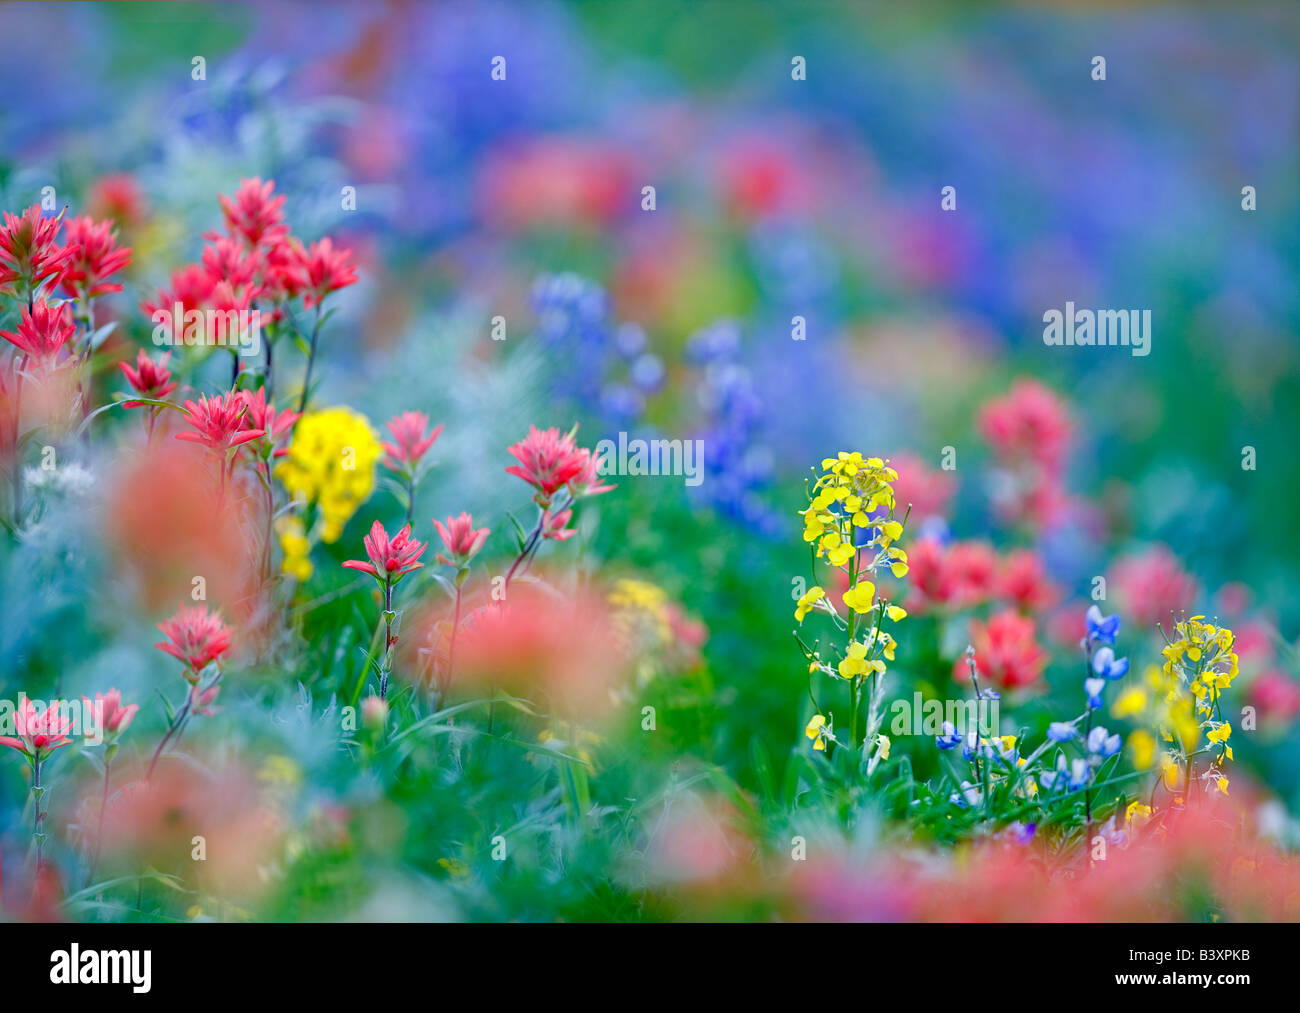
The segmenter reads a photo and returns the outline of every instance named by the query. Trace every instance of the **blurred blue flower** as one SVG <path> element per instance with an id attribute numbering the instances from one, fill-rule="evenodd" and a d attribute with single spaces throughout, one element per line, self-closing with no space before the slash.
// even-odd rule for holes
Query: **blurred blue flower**
<path id="1" fill-rule="evenodd" d="M 1129 662 L 1127 658 L 1115 659 L 1113 650 L 1109 647 L 1102 647 L 1093 655 L 1092 668 L 1098 675 L 1110 680 L 1115 680 L 1121 678 L 1128 672 Z"/>
<path id="2" fill-rule="evenodd" d="M 1098 755 L 1103 759 L 1108 758 L 1118 753 L 1121 747 L 1121 738 L 1119 734 L 1108 734 L 1107 729 L 1101 726 L 1096 726 L 1089 733 L 1086 741 L 1088 752 Z"/>
<path id="3" fill-rule="evenodd" d="M 1121 620 L 1118 614 L 1114 614 L 1108 617 L 1103 617 L 1100 608 L 1094 604 L 1086 612 L 1086 618 L 1088 637 L 1091 642 L 1113 645 L 1121 625 Z"/>

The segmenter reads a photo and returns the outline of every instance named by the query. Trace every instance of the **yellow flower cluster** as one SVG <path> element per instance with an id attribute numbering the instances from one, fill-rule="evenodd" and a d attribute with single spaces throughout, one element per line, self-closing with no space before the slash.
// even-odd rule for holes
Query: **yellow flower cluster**
<path id="1" fill-rule="evenodd" d="M 1230 723 L 1222 718 L 1220 696 L 1238 674 L 1239 659 L 1233 650 L 1235 638 L 1231 630 L 1206 622 L 1201 615 L 1175 622 L 1173 639 L 1166 637 L 1163 666 L 1148 666 L 1141 684 L 1128 687 L 1115 701 L 1110 711 L 1115 718 L 1139 720 L 1155 731 L 1166 746 L 1160 749 L 1156 735 L 1140 727 L 1128 737 L 1134 765 L 1140 770 L 1151 768 L 1158 760 L 1165 786 L 1172 791 L 1179 787 L 1190 769 L 1189 761 L 1204 745 L 1215 754 L 1205 778 L 1213 781 L 1218 790 L 1227 795 L 1229 780 L 1222 772 L 1223 764 L 1233 760 Z"/>
<path id="2" fill-rule="evenodd" d="M 1184 713 L 1194 701 L 1195 716 L 1189 722 L 1184 716 L 1184 726 L 1191 725 L 1197 730 L 1193 736 L 1176 729 L 1185 758 L 1198 744 L 1200 730 L 1204 728 L 1206 745 L 1216 754 L 1207 776 L 1223 794 L 1228 794 L 1229 779 L 1222 774 L 1222 764 L 1233 760 L 1233 749 L 1228 743 L 1232 726 L 1223 718 L 1220 700 L 1223 689 L 1229 688 L 1239 672 L 1239 659 L 1234 650 L 1235 636 L 1230 628 L 1217 626 L 1199 615 L 1176 622 L 1174 629 L 1175 636 L 1161 652 L 1164 658 L 1163 675 L 1169 680 L 1169 694 L 1176 694 L 1184 685 L 1192 699 L 1180 695 L 1183 702 L 1180 708 Z M 1174 741 L 1174 734 L 1164 731 L 1165 741 Z M 1167 779 L 1169 774 L 1170 758 L 1166 756 L 1165 767 Z"/>
<path id="3" fill-rule="evenodd" d="M 647 581 L 627 578 L 617 580 L 606 598 L 614 610 L 613 621 L 616 629 L 630 637 L 643 636 L 660 645 L 669 643 L 672 639 L 671 617 L 668 596 L 660 587 Z"/>
<path id="4" fill-rule="evenodd" d="M 860 550 L 871 549 L 872 560 L 862 569 L 872 572 L 886 565 L 897 578 L 907 573 L 907 553 L 891 546 L 902 534 L 903 524 L 894 519 L 895 498 L 892 486 L 898 475 L 882 458 L 863 459 L 860 453 L 839 452 L 838 457 L 823 459 L 821 475 L 812 490 L 808 507 L 800 512 L 805 522 L 804 541 L 817 543 L 817 555 L 828 559 L 833 566 L 847 567 Z"/>
<path id="5" fill-rule="evenodd" d="M 796 600 L 795 619 L 801 624 L 810 611 L 827 612 L 838 629 L 847 633 L 847 643 L 838 663 L 800 641 L 811 674 L 819 671 L 851 683 L 850 746 L 855 748 L 864 741 L 872 753 L 867 776 L 879 761 L 889 758 L 889 737 L 879 733 L 886 663 L 895 660 L 896 640 L 881 628 L 886 617 L 896 623 L 908 615 L 904 609 L 878 597 L 876 585 L 869 577 L 886 568 L 898 579 L 908 573 L 907 554 L 895 544 L 903 534 L 904 522 L 896 520 L 893 484 L 898 475 L 883 458 L 865 458 L 858 452 L 841 452 L 835 457 L 822 460 L 820 476 L 808 494 L 809 506 L 800 512 L 804 520 L 804 541 L 815 544 L 814 560 L 823 559 L 848 574 L 848 586 L 840 598 L 847 610 L 843 617 L 822 586 L 812 585 Z M 818 713 L 804 729 L 815 751 L 825 751 L 829 742 L 837 743 L 829 716 Z M 860 739 L 859 704 L 865 703 L 866 735 Z"/>
<path id="6" fill-rule="evenodd" d="M 300 581 L 306 581 L 313 573 L 313 568 L 310 558 L 310 543 L 302 520 L 294 516 L 287 515 L 280 518 L 276 524 L 276 531 L 284 559 L 282 566 L 282 571 Z"/>
<path id="7" fill-rule="evenodd" d="M 288 454 L 274 472 L 294 499 L 319 506 L 322 540 L 331 543 L 340 537 L 345 525 L 374 489 L 376 464 L 384 452 L 379 440 L 365 417 L 345 406 L 305 414 L 297 424 Z"/>

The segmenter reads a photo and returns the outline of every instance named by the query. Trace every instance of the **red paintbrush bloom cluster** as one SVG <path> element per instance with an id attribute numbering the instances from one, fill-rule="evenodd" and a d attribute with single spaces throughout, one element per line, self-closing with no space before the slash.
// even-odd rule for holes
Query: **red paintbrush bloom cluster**
<path id="1" fill-rule="evenodd" d="M 350 262 L 350 251 L 336 249 L 328 238 L 306 247 L 292 235 L 283 218 L 284 196 L 275 194 L 273 180 L 243 180 L 233 197 L 219 196 L 227 233 L 208 233 L 200 264 L 190 265 L 173 273 L 170 286 L 142 305 L 151 318 L 161 311 L 173 316 L 178 304 L 184 313 L 198 309 L 209 309 L 221 312 L 251 310 L 260 302 L 270 304 L 270 317 L 281 319 L 285 302 L 303 295 L 306 309 L 315 306 L 330 293 L 357 281 L 355 265 Z"/>
<path id="2" fill-rule="evenodd" d="M 73 297 L 83 300 L 122 290 L 122 283 L 107 282 L 107 278 L 127 266 L 131 259 L 131 248 L 117 246 L 115 227 L 111 221 L 105 220 L 97 222 L 88 216 L 69 219 L 65 226 L 66 244 L 76 249 L 64 265 L 59 276 L 59 285 Z"/>
<path id="3" fill-rule="evenodd" d="M 19 281 L 30 292 L 48 278 L 58 273 L 77 252 L 75 246 L 64 246 L 59 243 L 58 237 L 62 217 L 43 218 L 39 205 L 32 205 L 20 217 L 4 212 L 4 224 L 0 231 L 0 291 Z"/>
<path id="4" fill-rule="evenodd" d="M 237 391 L 236 395 L 243 403 L 245 410 L 242 423 L 247 431 L 267 436 L 275 447 L 274 456 L 284 456 L 287 452 L 287 447 L 278 446 L 280 440 L 289 434 L 302 414 L 288 409 L 277 412 L 274 406 L 266 401 L 265 388 L 259 387 L 256 391 L 242 390 Z"/>
<path id="5" fill-rule="evenodd" d="M 33 761 L 41 761 L 51 752 L 72 742 L 67 736 L 72 726 L 72 718 L 59 716 L 59 702 L 50 703 L 44 710 L 40 709 L 28 698 L 23 696 L 14 715 L 17 737 L 0 737 L 0 744 L 17 750 Z"/>
<path id="6" fill-rule="evenodd" d="M 1015 550 L 1005 556 L 1001 563 L 994 581 L 994 597 L 1015 604 L 1022 612 L 1040 612 L 1051 608 L 1059 598 L 1059 590 L 1047 579 L 1039 555 L 1029 550 Z"/>
<path id="7" fill-rule="evenodd" d="M 913 522 L 932 516 L 946 516 L 956 487 L 956 480 L 953 473 L 929 467 L 916 455 L 907 452 L 889 457 L 890 466 L 897 472 L 897 477 L 892 484 L 896 502 L 902 510 L 911 505 Z"/>
<path id="8" fill-rule="evenodd" d="M 344 567 L 363 571 L 382 580 L 391 578 L 394 582 L 406 574 L 424 566 L 418 561 L 427 545 L 410 537 L 410 524 L 404 527 L 390 539 L 381 523 L 375 520 L 370 532 L 364 539 L 369 561 L 350 560 L 343 563 Z"/>
<path id="9" fill-rule="evenodd" d="M 1183 567 L 1173 552 L 1163 545 L 1157 545 L 1140 552 L 1121 556 L 1112 567 L 1112 587 L 1120 609 L 1128 621 L 1139 627 L 1149 628 L 1169 618 L 1170 614 L 1182 612 L 1192 607 L 1197 593 L 1196 581 Z"/>
<path id="10" fill-rule="evenodd" d="M 172 379 L 167 365 L 171 352 L 162 353 L 156 362 L 143 349 L 139 349 L 135 368 L 126 362 L 120 362 L 119 366 L 132 388 L 143 397 L 156 400 L 162 399 L 175 390 L 177 385 Z M 125 408 L 131 409 L 141 406 L 141 401 L 128 400 L 122 403 Z"/>
<path id="11" fill-rule="evenodd" d="M 327 237 L 311 244 L 308 249 L 299 253 L 299 265 L 306 278 L 304 300 L 304 306 L 309 309 L 322 302 L 326 296 L 337 290 L 355 283 L 358 279 L 355 264 L 350 262 L 351 251 L 347 249 L 335 249 L 331 240 Z"/>
<path id="12" fill-rule="evenodd" d="M 272 241 L 288 233 L 287 226 L 283 225 L 283 207 L 285 200 L 284 195 L 274 195 L 274 180 L 264 181 L 256 177 L 242 181 L 233 198 L 220 194 L 219 199 L 228 232 L 233 236 L 241 237 L 249 247 L 257 247 L 265 241 Z"/>
<path id="13" fill-rule="evenodd" d="M 154 645 L 158 649 L 176 658 L 188 666 L 187 679 L 194 681 L 209 664 L 220 659 L 231 648 L 231 632 L 218 615 L 209 612 L 204 605 L 191 608 L 182 607 L 175 615 L 158 626 L 167 639 Z"/>
<path id="14" fill-rule="evenodd" d="M 17 332 L 0 331 L 0 336 L 8 340 L 39 365 L 48 367 L 56 364 L 75 332 L 76 326 L 68 306 L 51 307 L 44 299 L 36 301 L 30 310 L 23 308 Z"/>
<path id="15" fill-rule="evenodd" d="M 457 517 L 448 517 L 445 524 L 434 518 L 433 523 L 451 557 L 445 556 L 440 553 L 436 555 L 437 561 L 446 565 L 461 567 L 468 563 L 480 550 L 490 533 L 490 528 L 474 529 L 471 514 L 463 512 Z"/>
<path id="16" fill-rule="evenodd" d="M 1031 685 L 1040 678 L 1048 658 L 1047 652 L 1037 643 L 1034 620 L 1013 611 L 995 613 L 987 622 L 973 619 L 970 625 L 971 642 L 975 649 L 976 672 L 985 685 L 992 684 L 1000 689 L 1012 689 Z M 967 659 L 964 654 L 954 663 L 953 678 L 958 681 L 970 681 Z"/>
<path id="17" fill-rule="evenodd" d="M 102 733 L 117 735 L 124 731 L 131 723 L 139 708 L 135 703 L 124 707 L 121 702 L 121 694 L 115 687 L 106 694 L 96 693 L 93 703 L 87 696 L 82 698 L 88 708 L 93 708 L 98 717 Z"/>
<path id="18" fill-rule="evenodd" d="M 1035 381 L 1020 380 L 1005 397 L 988 402 L 981 411 L 979 419 L 980 430 L 993 449 L 999 465 L 994 492 L 995 503 L 1001 515 L 1012 522 L 1038 527 L 1049 525 L 1058 519 L 1068 502 L 1062 483 L 1064 463 L 1071 427 L 1064 403 L 1055 393 Z"/>
<path id="19" fill-rule="evenodd" d="M 266 430 L 246 428 L 245 420 L 248 410 L 248 404 L 241 392 L 228 392 L 222 395 L 210 397 L 204 396 L 197 401 L 187 400 L 183 406 L 189 422 L 196 431 L 176 434 L 176 439 L 203 444 L 210 449 L 223 453 L 264 435 Z"/>
<path id="20" fill-rule="evenodd" d="M 386 424 L 394 440 L 381 442 L 386 455 L 382 462 L 390 470 L 413 474 L 425 453 L 434 445 L 444 428 L 441 424 L 428 432 L 429 418 L 423 412 L 408 411 L 398 415 Z"/>
<path id="21" fill-rule="evenodd" d="M 590 450 L 577 447 L 572 433 L 561 434 L 558 429 L 552 428 L 543 431 L 531 426 L 527 436 L 507 450 L 520 463 L 506 468 L 507 473 L 520 477 L 538 490 L 535 500 L 545 509 L 560 490 L 567 487 L 574 498 L 606 492 L 615 487 L 598 485 L 598 462 Z"/>
<path id="22" fill-rule="evenodd" d="M 946 547 L 934 538 L 922 538 L 913 545 L 908 554 L 908 570 L 909 592 L 906 604 L 908 611 L 920 614 L 937 609 L 961 609 L 985 603 L 993 595 L 997 561 L 993 548 L 987 543 L 980 541 L 960 541 Z"/>
<path id="23" fill-rule="evenodd" d="M 946 547 L 934 538 L 921 538 L 909 551 L 908 595 L 904 606 L 916 614 L 943 610 L 956 611 L 1000 600 L 1026 612 L 1039 612 L 1051 608 L 1059 598 L 1059 590 L 1048 580 L 1038 556 L 1030 550 L 1014 550 L 1000 560 L 989 543 L 972 540 L 955 542 Z"/>
<path id="24" fill-rule="evenodd" d="M 145 201 L 133 177 L 124 172 L 103 176 L 91 186 L 87 199 L 87 211 L 97 219 L 112 219 L 125 228 L 130 229 L 140 224 L 145 217 Z"/>
<path id="25" fill-rule="evenodd" d="M 473 691 L 494 687 L 536 698 L 548 699 L 563 711 L 595 718 L 611 709 L 610 690 L 626 675 L 627 648 L 615 629 L 610 606 L 603 598 L 586 591 L 566 600 L 529 584 L 511 585 L 508 601 L 480 607 L 467 617 L 457 649 L 457 679 Z"/>

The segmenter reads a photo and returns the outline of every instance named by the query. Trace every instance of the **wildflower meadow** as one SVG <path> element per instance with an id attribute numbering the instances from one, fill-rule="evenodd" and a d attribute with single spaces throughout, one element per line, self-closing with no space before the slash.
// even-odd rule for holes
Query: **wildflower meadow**
<path id="1" fill-rule="evenodd" d="M 905 5 L 841 3 L 275 3 L 256 4 L 5 4 L 0 17 L 10 51 L 0 75 L 0 919 L 125 929 L 127 923 L 255 925 L 312 922 L 1285 922 L 1300 919 L 1300 534 L 1297 82 L 1300 20 L 1293 5 Z M 1148 934 L 1124 943 L 1125 961 L 1179 945 Z M 75 954 L 49 980 L 90 982 Z"/>

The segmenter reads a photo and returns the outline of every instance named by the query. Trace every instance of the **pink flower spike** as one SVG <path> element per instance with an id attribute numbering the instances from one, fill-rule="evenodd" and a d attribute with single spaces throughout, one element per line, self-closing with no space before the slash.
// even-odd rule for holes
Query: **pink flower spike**
<path id="1" fill-rule="evenodd" d="M 549 511 L 544 512 L 542 527 L 542 538 L 562 542 L 567 540 L 578 534 L 576 530 L 567 527 L 572 515 L 572 509 L 566 509 L 556 514 Z"/>
<path id="2" fill-rule="evenodd" d="M 65 230 L 66 246 L 74 249 L 74 255 L 68 259 L 60 274 L 59 283 L 70 295 L 83 300 L 122 290 L 123 284 L 106 281 L 108 277 L 126 267 L 131 261 L 131 248 L 118 246 L 114 223 L 109 220 L 96 222 L 87 215 L 67 220 Z"/>
<path id="3" fill-rule="evenodd" d="M 230 631 L 216 614 L 210 613 L 204 605 L 191 608 L 182 607 L 174 616 L 158 626 L 168 639 L 153 646 L 185 663 L 189 668 L 186 678 L 194 681 L 207 665 L 220 659 L 231 648 Z"/>
<path id="4" fill-rule="evenodd" d="M 264 388 L 259 388 L 255 391 L 241 390 L 236 393 L 245 406 L 244 425 L 250 431 L 256 431 L 266 436 L 275 444 L 288 434 L 301 417 L 301 413 L 286 410 L 277 413 L 273 405 L 267 403 Z M 278 447 L 274 452 L 275 456 L 282 456 L 287 453 L 287 448 Z"/>
<path id="5" fill-rule="evenodd" d="M 76 244 L 62 245 L 58 244 L 58 234 L 62 224 L 62 214 L 53 218 L 43 217 L 40 205 L 32 205 L 19 217 L 5 211 L 0 229 L 0 291 L 19 280 L 31 291 L 47 278 L 58 273 L 78 252 Z"/>
<path id="6" fill-rule="evenodd" d="M 191 713 L 206 717 L 214 717 L 219 709 L 212 706 L 217 698 L 221 688 L 218 684 L 201 691 L 197 683 L 192 686 L 189 696 Z"/>
<path id="7" fill-rule="evenodd" d="M 285 195 L 274 195 L 274 181 L 255 178 L 242 180 L 233 198 L 222 195 L 218 196 L 227 229 L 231 236 L 241 237 L 250 247 L 256 247 L 265 240 L 274 240 L 288 230 L 282 224 Z"/>
<path id="8" fill-rule="evenodd" d="M 437 561 L 445 565 L 459 567 L 464 566 L 479 552 L 490 533 L 490 528 L 474 530 L 470 513 L 463 512 L 457 517 L 448 517 L 445 524 L 436 519 L 432 521 L 451 558 L 440 554 L 436 554 Z"/>
<path id="9" fill-rule="evenodd" d="M 125 361 L 118 363 L 130 386 L 142 396 L 154 400 L 162 400 L 175 390 L 177 385 L 171 378 L 171 374 L 167 366 L 171 352 L 162 353 L 157 361 L 151 359 L 144 349 L 139 349 L 135 368 Z M 130 409 L 142 406 L 140 401 L 128 400 L 122 403 L 125 408 Z"/>
<path id="10" fill-rule="evenodd" d="M 381 523 L 376 520 L 364 541 L 369 561 L 351 560 L 343 562 L 344 567 L 368 573 L 380 580 L 391 580 L 395 582 L 406 574 L 422 567 L 423 563 L 418 562 L 427 545 L 410 537 L 410 524 L 404 527 L 390 539 Z"/>
<path id="11" fill-rule="evenodd" d="M 186 400 L 184 407 L 188 420 L 197 432 L 176 433 L 176 439 L 191 442 L 201 443 L 211 449 L 223 452 L 265 435 L 265 431 L 261 429 L 244 429 L 244 419 L 248 406 L 239 393 L 231 391 L 220 396 L 202 397 L 198 402 Z"/>
<path id="12" fill-rule="evenodd" d="M 575 499 L 602 494 L 612 490 L 617 487 L 612 484 L 600 484 L 601 480 L 599 474 L 600 459 L 596 454 L 583 449 L 582 453 L 586 456 L 586 461 L 582 469 L 569 483 L 570 490 Z"/>
<path id="13" fill-rule="evenodd" d="M 0 744 L 17 750 L 33 761 L 41 761 L 51 752 L 72 742 L 66 735 L 72 725 L 72 718 L 60 718 L 58 701 L 51 703 L 42 711 L 28 698 L 23 696 L 15 715 L 15 728 L 18 737 L 0 737 Z"/>
<path id="14" fill-rule="evenodd" d="M 300 267 L 306 278 L 304 301 L 304 307 L 309 309 L 323 301 L 330 293 L 353 284 L 358 280 L 355 264 L 350 263 L 351 251 L 346 249 L 335 249 L 330 238 L 324 238 L 299 254 Z"/>
<path id="15" fill-rule="evenodd" d="M 386 424 L 393 437 L 393 442 L 382 442 L 386 455 L 383 464 L 392 471 L 413 471 L 424 455 L 434 444 L 445 427 L 440 424 L 428 433 L 429 417 L 421 412 L 409 411 L 397 415 Z"/>
<path id="16" fill-rule="evenodd" d="M 93 702 L 87 697 L 82 698 L 88 708 L 94 708 L 99 720 L 101 733 L 121 734 L 130 725 L 139 708 L 136 704 L 122 707 L 120 692 L 115 687 L 106 694 L 97 693 Z"/>
<path id="17" fill-rule="evenodd" d="M 0 336 L 8 340 L 29 356 L 36 363 L 47 366 L 55 363 L 74 334 L 76 325 L 66 304 L 56 308 L 51 307 L 44 299 L 36 301 L 31 309 L 23 308 L 17 332 L 0 331 Z"/>
<path id="18" fill-rule="evenodd" d="M 588 465 L 590 453 L 577 447 L 571 434 L 561 434 L 555 427 L 542 431 L 530 425 L 530 431 L 524 439 L 511 446 L 508 451 L 520 463 L 506 468 L 506 472 L 521 478 L 538 489 L 537 501 L 546 507 L 558 491 L 573 479 L 583 474 Z"/>

